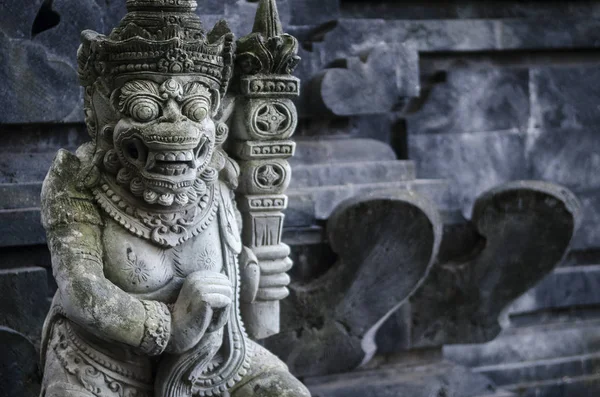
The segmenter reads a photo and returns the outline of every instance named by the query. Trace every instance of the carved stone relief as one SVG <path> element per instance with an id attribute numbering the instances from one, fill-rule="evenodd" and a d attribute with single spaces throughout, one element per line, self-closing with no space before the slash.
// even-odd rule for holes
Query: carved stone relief
<path id="1" fill-rule="evenodd" d="M 84 30 L 78 55 L 79 77 L 84 88 L 86 121 L 92 141 L 81 146 L 75 154 L 60 150 L 45 181 L 42 192 L 42 213 L 58 288 L 43 331 L 42 360 L 45 369 L 41 395 L 48 397 L 81 396 L 141 397 L 234 396 L 311 396 L 305 387 L 289 373 L 285 364 L 250 338 L 263 338 L 279 331 L 279 301 L 288 295 L 289 249 L 281 240 L 287 188 L 292 174 L 286 159 L 294 154 L 294 142 L 289 140 L 296 126 L 296 110 L 290 99 L 298 94 L 299 80 L 290 75 L 298 63 L 296 39 L 283 33 L 274 0 L 261 0 L 253 33 L 237 42 L 224 20 L 207 33 L 196 14 L 196 0 L 127 0 L 127 14 L 109 36 Z"/>

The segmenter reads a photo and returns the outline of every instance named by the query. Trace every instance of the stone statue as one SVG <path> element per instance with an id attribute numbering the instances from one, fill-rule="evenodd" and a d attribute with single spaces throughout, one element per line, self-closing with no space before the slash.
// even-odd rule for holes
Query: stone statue
<path id="1" fill-rule="evenodd" d="M 311 396 L 305 387 L 290 374 L 285 364 L 249 337 L 264 338 L 278 332 L 279 301 L 288 295 L 289 248 L 281 242 L 285 192 L 291 176 L 287 158 L 294 154 L 295 144 L 289 140 L 296 126 L 296 112 L 291 98 L 299 94 L 299 80 L 290 75 L 299 61 L 296 38 L 283 33 L 274 0 L 260 1 L 253 33 L 237 41 L 223 20 L 207 33 L 195 12 L 196 0 L 127 0 L 128 14 L 108 36 L 85 30 L 78 54 L 79 76 L 85 91 L 86 122 L 92 141 L 79 148 L 76 155 L 60 150 L 47 176 L 42 190 L 42 214 L 58 289 L 45 324 L 42 345 L 43 382 L 42 397 L 76 397 L 293 396 Z"/>

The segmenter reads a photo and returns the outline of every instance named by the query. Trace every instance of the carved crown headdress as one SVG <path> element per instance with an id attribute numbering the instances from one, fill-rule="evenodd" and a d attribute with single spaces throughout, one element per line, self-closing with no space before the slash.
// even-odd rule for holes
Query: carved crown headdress
<path id="1" fill-rule="evenodd" d="M 224 95 L 232 75 L 235 49 L 234 35 L 224 21 L 219 22 L 210 33 L 206 33 L 199 18 L 194 12 L 198 6 L 195 0 L 127 0 L 128 13 L 116 28 L 107 36 L 88 30 L 82 32 L 82 44 L 78 52 L 78 71 L 81 83 L 85 87 L 91 86 L 101 76 L 110 82 L 119 76 L 139 72 L 174 74 L 189 74 L 201 76 L 209 84 Z"/>

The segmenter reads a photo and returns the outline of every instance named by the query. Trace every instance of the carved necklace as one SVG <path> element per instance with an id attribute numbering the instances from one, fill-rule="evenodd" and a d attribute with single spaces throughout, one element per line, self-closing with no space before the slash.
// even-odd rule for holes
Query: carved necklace
<path id="1" fill-rule="evenodd" d="M 215 184 L 208 184 L 204 193 L 198 195 L 198 200 L 186 206 L 170 209 L 156 209 L 145 206 L 138 201 L 134 204 L 130 194 L 120 187 L 113 178 L 103 175 L 99 184 L 92 190 L 96 201 L 103 211 L 132 234 L 138 237 L 146 239 L 164 247 L 174 247 L 179 245 L 203 232 L 214 219 L 218 209 L 218 201 L 215 194 Z"/>

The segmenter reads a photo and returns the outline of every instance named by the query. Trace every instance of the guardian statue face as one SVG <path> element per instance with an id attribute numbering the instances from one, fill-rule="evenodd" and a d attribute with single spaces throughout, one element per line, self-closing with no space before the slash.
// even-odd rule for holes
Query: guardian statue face
<path id="1" fill-rule="evenodd" d="M 82 35 L 83 44 L 78 53 L 80 79 L 86 89 L 86 122 L 94 140 L 93 155 L 95 167 L 89 172 L 88 183 L 92 185 L 104 180 L 130 193 L 134 199 L 159 208 L 177 208 L 194 203 L 205 193 L 206 185 L 217 180 L 225 158 L 219 147 L 226 139 L 228 130 L 227 125 L 214 121 L 220 110 L 221 99 L 227 90 L 232 73 L 234 44 L 232 34 L 223 21 L 207 34 L 197 17 L 191 12 L 193 5 L 180 4 L 178 12 L 165 16 L 159 2 L 129 2 L 129 14 L 107 37 L 87 30 Z"/>
<path id="2" fill-rule="evenodd" d="M 137 77 L 126 81 L 111 94 L 112 103 L 120 118 L 114 128 L 113 135 L 114 149 L 127 176 L 131 177 L 130 188 L 133 194 L 143 197 L 145 203 L 166 206 L 174 204 L 184 205 L 197 199 L 197 192 L 193 189 L 195 181 L 207 170 L 215 149 L 216 129 L 212 116 L 217 109 L 219 92 L 211 91 L 204 82 L 191 78 L 184 78 L 165 75 L 156 75 L 143 79 Z"/>

